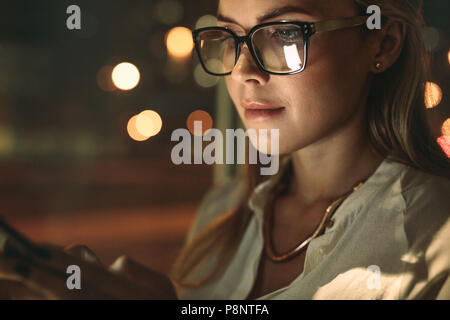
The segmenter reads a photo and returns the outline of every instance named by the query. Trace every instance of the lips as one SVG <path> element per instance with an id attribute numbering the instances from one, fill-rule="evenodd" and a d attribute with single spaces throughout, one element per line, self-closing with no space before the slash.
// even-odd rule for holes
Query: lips
<path id="1" fill-rule="evenodd" d="M 251 110 L 275 110 L 284 108 L 285 107 L 275 105 L 271 103 L 256 101 L 242 101 L 242 103 L 241 104 L 244 109 Z"/>
<path id="2" fill-rule="evenodd" d="M 279 115 L 283 112 L 285 108 L 268 102 L 256 101 L 242 101 L 241 104 L 245 110 L 244 115 L 247 120 L 256 121 L 265 121 L 275 117 Z"/>

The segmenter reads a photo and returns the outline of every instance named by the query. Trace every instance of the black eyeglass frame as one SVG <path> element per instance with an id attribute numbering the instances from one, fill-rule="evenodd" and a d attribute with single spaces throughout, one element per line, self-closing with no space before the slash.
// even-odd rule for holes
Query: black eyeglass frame
<path id="1" fill-rule="evenodd" d="M 211 27 L 206 27 L 193 30 L 192 34 L 197 54 L 204 71 L 212 75 L 219 76 L 225 76 L 229 75 L 233 72 L 223 73 L 214 73 L 209 71 L 206 66 L 201 55 L 200 34 L 205 31 L 210 31 L 212 30 L 228 32 L 233 38 L 235 42 L 235 59 L 234 66 L 237 64 L 241 51 L 241 42 L 246 44 L 256 64 L 261 71 L 274 75 L 289 75 L 301 73 L 306 68 L 308 57 L 308 49 L 310 37 L 319 33 L 331 31 L 360 26 L 366 24 L 368 16 L 354 16 L 356 17 L 315 22 L 289 21 L 283 21 L 269 22 L 257 25 L 252 28 L 246 36 L 237 36 L 234 31 L 226 27 L 215 26 Z M 265 69 L 262 63 L 256 53 L 252 42 L 253 40 L 253 36 L 258 30 L 273 25 L 292 25 L 300 28 L 301 29 L 304 41 L 304 55 L 303 60 L 304 62 L 300 70 L 286 72 L 273 72 Z"/>

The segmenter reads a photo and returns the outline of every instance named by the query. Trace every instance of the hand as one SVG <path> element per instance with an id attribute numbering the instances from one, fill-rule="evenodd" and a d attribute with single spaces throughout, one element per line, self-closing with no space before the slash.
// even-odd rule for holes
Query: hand
<path id="1" fill-rule="evenodd" d="M 50 259 L 38 259 L 37 263 L 27 264 L 13 258 L 0 254 L 0 298 L 25 299 L 177 299 L 173 285 L 166 276 L 158 272 L 150 270 L 126 257 L 120 257 L 107 269 L 103 267 L 100 261 L 91 250 L 83 246 L 71 246 L 64 250 L 58 247 L 46 246 L 51 255 Z M 66 272 L 68 265 L 78 265 L 81 271 L 81 289 L 68 289 L 66 282 L 69 276 Z"/>

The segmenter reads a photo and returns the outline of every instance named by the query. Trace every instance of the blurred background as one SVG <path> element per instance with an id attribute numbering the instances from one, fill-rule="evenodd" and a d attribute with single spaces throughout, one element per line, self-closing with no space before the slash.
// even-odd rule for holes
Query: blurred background
<path id="1" fill-rule="evenodd" d="M 171 160 L 171 150 L 176 143 L 169 140 L 173 130 L 187 127 L 188 119 L 211 117 L 211 126 L 221 129 L 241 126 L 227 93 L 222 79 L 207 75 L 201 68 L 194 52 L 190 29 L 214 24 L 216 0 L 117 0 L 113 1 L 99 0 L 0 0 L 0 215 L 35 241 L 64 245 L 79 243 L 90 246 L 107 265 L 122 253 L 156 270 L 166 272 L 179 250 L 202 197 L 211 187 L 227 180 L 239 169 L 232 166 L 174 165 Z M 428 84 L 424 103 L 437 141 L 450 157 L 450 132 L 449 89 L 450 57 L 449 20 L 450 4 L 449 0 L 425 0 L 425 14 L 428 26 L 424 31 L 429 49 L 433 52 L 433 75 Z M 66 23 L 71 14 L 65 11 L 73 3 L 81 7 L 81 30 L 68 30 Z"/>

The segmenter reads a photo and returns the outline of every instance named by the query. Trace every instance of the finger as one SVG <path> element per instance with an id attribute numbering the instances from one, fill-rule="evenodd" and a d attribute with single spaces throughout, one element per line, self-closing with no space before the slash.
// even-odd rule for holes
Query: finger
<path id="1" fill-rule="evenodd" d="M 64 251 L 75 256 L 80 258 L 88 262 L 101 266 L 103 266 L 102 262 L 101 261 L 95 254 L 91 249 L 84 245 L 77 244 L 75 245 L 70 245 L 64 248 Z"/>
<path id="2" fill-rule="evenodd" d="M 176 292 L 172 283 L 167 276 L 159 272 L 150 269 L 142 265 L 126 256 L 121 256 L 108 268 L 113 272 L 124 277 L 134 283 L 148 287 L 158 292 L 159 299 L 177 299 Z"/>

